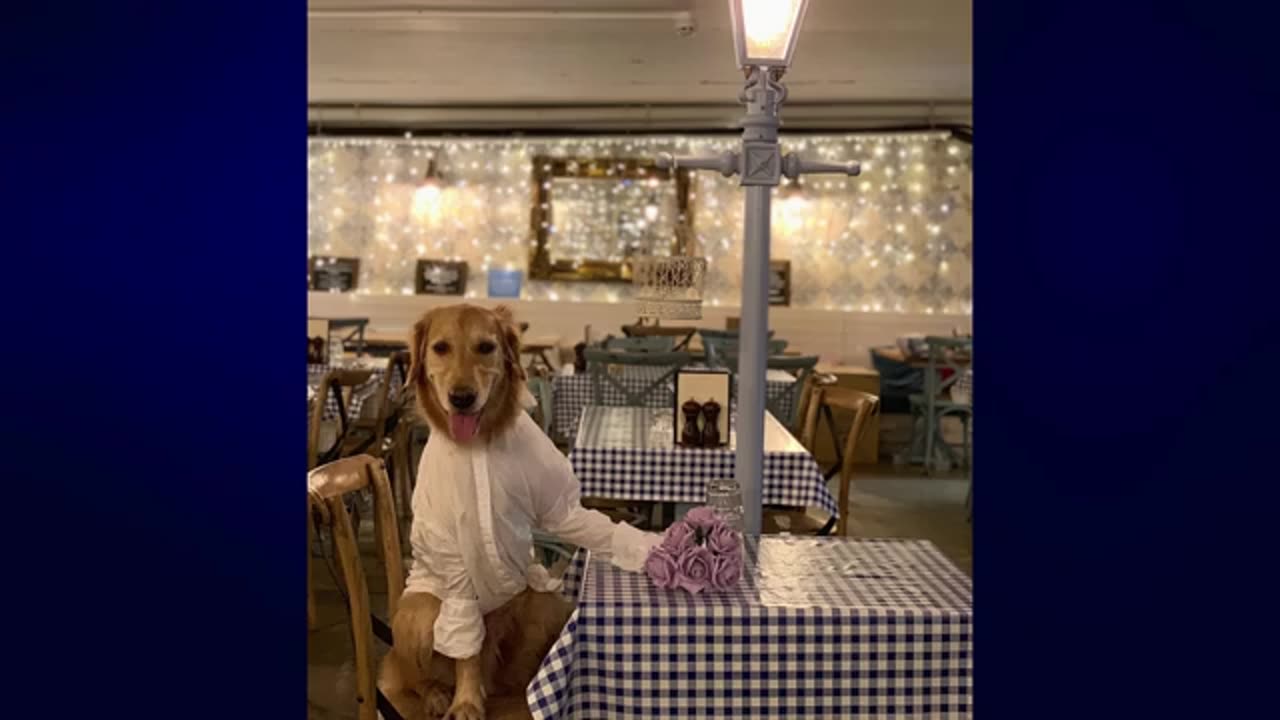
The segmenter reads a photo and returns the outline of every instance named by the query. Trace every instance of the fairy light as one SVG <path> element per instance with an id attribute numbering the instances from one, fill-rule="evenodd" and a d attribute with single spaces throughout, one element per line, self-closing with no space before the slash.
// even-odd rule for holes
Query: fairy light
<path id="1" fill-rule="evenodd" d="M 669 152 L 685 155 L 715 154 L 737 143 L 720 136 L 678 136 L 555 138 L 439 138 L 407 134 L 391 138 L 315 138 L 308 145 L 308 250 L 316 255 L 359 258 L 361 271 L 356 296 L 403 293 L 414 285 L 415 260 L 456 258 L 469 264 L 475 276 L 490 269 L 527 270 L 530 242 L 529 219 L 533 157 L 582 158 L 641 158 Z M 782 139 L 787 148 L 815 158 L 854 157 L 862 162 L 863 178 L 846 181 L 825 179 L 807 184 L 795 201 L 775 203 L 775 258 L 791 260 L 794 308 L 849 308 L 866 312 L 970 313 L 972 225 L 967 177 L 971 170 L 969 146 L 938 132 L 810 135 Z M 649 247 L 665 252 L 679 219 L 674 184 L 648 174 L 630 182 L 618 177 L 618 166 L 587 161 L 578 168 L 596 166 L 600 180 L 573 179 L 579 188 L 572 197 L 567 178 L 546 184 L 555 199 L 547 226 L 557 258 L 623 258 Z M 711 306 L 738 305 L 740 293 L 742 206 L 737 182 L 710 174 L 693 174 L 689 195 L 693 207 L 694 247 L 709 260 L 704 300 Z M 545 283 L 526 279 L 526 297 L 559 302 L 629 302 L 629 290 L 602 283 Z M 415 213 L 416 190 L 433 158 L 445 180 L 428 205 L 438 213 Z M 467 297 L 484 297 L 486 283 L 470 282 Z"/>

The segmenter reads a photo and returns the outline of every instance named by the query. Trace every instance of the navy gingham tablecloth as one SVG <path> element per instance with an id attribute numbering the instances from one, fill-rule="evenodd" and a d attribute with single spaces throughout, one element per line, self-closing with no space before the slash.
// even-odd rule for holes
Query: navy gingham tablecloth
<path id="1" fill-rule="evenodd" d="M 740 585 L 732 590 L 691 596 L 682 591 L 655 589 L 644 575 L 622 572 L 606 561 L 588 560 L 583 575 L 576 609 L 526 692 L 530 710 L 539 720 L 586 718 L 971 718 L 972 654 L 972 583 L 926 540 L 772 537 L 747 541 L 747 567 Z"/>
<path id="2" fill-rule="evenodd" d="M 583 408 L 594 403 L 590 373 L 580 373 L 573 375 L 557 375 L 552 379 L 553 393 L 552 431 L 555 436 L 571 439 L 575 437 Z M 632 393 L 639 394 L 671 368 L 665 367 L 637 366 L 623 366 L 615 378 Z M 790 415 L 793 402 L 788 394 L 795 378 L 782 370 L 771 369 L 766 372 L 766 401 L 772 403 L 777 399 L 779 411 Z M 627 398 L 611 382 L 601 380 L 602 404 L 613 406 L 626 404 Z M 666 392 L 650 393 L 646 399 L 647 406 L 669 408 L 673 405 L 674 376 Z M 732 386 L 736 395 L 736 380 Z M 690 370 L 701 366 L 690 366 Z"/>
<path id="3" fill-rule="evenodd" d="M 569 458 L 581 486 L 582 496 L 620 500 L 703 504 L 706 500 L 706 485 L 709 480 L 734 478 L 736 432 L 731 429 L 729 448 L 683 448 L 674 445 L 673 413 L 670 409 L 587 406 Z M 771 414 L 766 413 L 762 493 L 764 504 L 820 508 L 832 516 L 838 514 L 835 501 L 815 459 Z"/>

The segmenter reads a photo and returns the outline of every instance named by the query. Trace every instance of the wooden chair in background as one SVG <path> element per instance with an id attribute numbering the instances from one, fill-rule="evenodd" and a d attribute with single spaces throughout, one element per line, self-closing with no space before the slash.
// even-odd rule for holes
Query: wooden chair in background
<path id="1" fill-rule="evenodd" d="M 374 720 L 378 717 L 373 618 L 365 572 L 361 562 L 356 533 L 347 511 L 347 499 L 369 488 L 373 496 L 375 540 L 379 557 L 384 567 L 387 598 L 387 618 L 393 618 L 404 589 L 405 578 L 399 531 L 391 490 L 382 461 L 368 455 L 357 455 L 338 460 L 316 468 L 308 474 L 308 502 L 311 516 L 309 525 L 319 530 L 322 544 L 326 529 L 339 563 L 333 569 L 334 578 L 348 606 L 356 675 L 358 720 Z M 308 610 L 313 623 L 315 610 L 311 545 L 308 549 Z"/>
<path id="2" fill-rule="evenodd" d="M 879 411 L 879 398 L 872 394 L 847 388 L 813 385 L 812 390 L 813 396 L 807 403 L 801 436 L 813 440 L 823 407 L 852 410 L 854 420 L 843 445 L 842 459 L 839 469 L 840 483 L 837 505 L 839 519 L 815 517 L 804 509 L 779 507 L 765 509 L 763 526 L 766 533 L 789 532 L 796 534 L 828 534 L 834 528 L 837 535 L 849 535 L 850 497 L 856 446 L 868 424 L 868 420 Z"/>
<path id="3" fill-rule="evenodd" d="M 372 371 L 359 369 L 335 369 L 329 371 L 322 380 L 312 401 L 308 430 L 308 469 L 344 456 L 345 444 L 353 441 L 351 432 L 356 419 L 350 411 L 350 396 L 354 390 L 366 384 L 372 376 Z M 338 411 L 336 418 L 325 420 L 328 402 L 331 397 L 335 400 Z"/>

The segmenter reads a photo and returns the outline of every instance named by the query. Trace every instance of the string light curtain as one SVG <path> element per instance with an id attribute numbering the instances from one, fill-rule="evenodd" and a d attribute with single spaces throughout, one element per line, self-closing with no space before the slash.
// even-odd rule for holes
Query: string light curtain
<path id="1" fill-rule="evenodd" d="M 417 259 L 466 260 L 475 274 L 495 268 L 526 270 L 531 240 L 529 226 L 533 157 L 654 157 L 659 153 L 710 155 L 729 150 L 736 140 L 726 136 L 596 136 L 524 139 L 312 138 L 308 146 L 308 246 L 310 254 L 360 258 L 359 294 L 412 294 Z M 862 175 L 854 178 L 805 177 L 797 189 L 781 187 L 773 207 L 773 258 L 791 261 L 792 307 L 873 312 L 970 314 L 972 310 L 971 147 L 940 132 L 884 135 L 806 135 L 781 138 L 785 148 L 816 160 L 861 162 Z M 667 188 L 622 187 L 592 184 L 566 193 L 570 211 L 558 242 L 584 256 L 617 257 L 654 235 L 669 233 L 672 210 Z M 742 210 L 737 179 L 696 172 L 691 183 L 695 254 L 708 258 L 703 297 L 707 306 L 736 305 L 740 296 Z M 554 301 L 631 302 L 630 288 L 617 283 L 525 282 L 525 298 Z M 593 195 L 611 192 L 637 207 L 621 222 L 617 205 Z M 485 283 L 470 283 L 468 297 L 484 296 Z M 424 186 L 424 178 L 433 159 L 438 178 Z"/>

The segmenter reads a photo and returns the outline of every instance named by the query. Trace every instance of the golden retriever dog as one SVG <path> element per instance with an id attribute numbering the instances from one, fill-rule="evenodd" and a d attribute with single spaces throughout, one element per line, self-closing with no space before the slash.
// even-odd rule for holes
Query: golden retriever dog
<path id="1" fill-rule="evenodd" d="M 476 720 L 487 717 L 531 717 L 525 698 L 526 688 L 573 610 L 570 604 L 556 593 L 525 589 L 500 607 L 483 615 L 484 637 L 479 655 L 456 660 L 435 651 L 435 628 L 443 600 L 430 593 L 406 591 L 392 624 L 394 646 L 381 665 L 379 687 L 407 720 L 445 717 L 451 720 Z M 413 329 L 409 379 L 416 391 L 418 407 L 431 426 L 432 433 L 445 433 L 454 443 L 481 446 L 508 431 L 524 411 L 525 374 L 520 362 L 519 332 L 508 309 L 459 305 L 434 309 L 423 316 Z M 441 487 L 453 478 L 418 477 L 418 485 Z M 415 544 L 414 555 L 431 552 Z"/>

